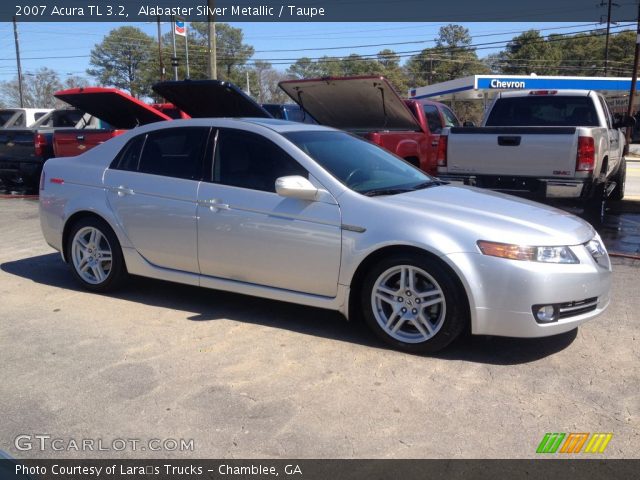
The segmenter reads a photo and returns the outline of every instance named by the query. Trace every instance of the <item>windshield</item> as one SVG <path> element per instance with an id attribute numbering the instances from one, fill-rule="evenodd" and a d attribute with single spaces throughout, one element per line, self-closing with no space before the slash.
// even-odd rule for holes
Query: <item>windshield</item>
<path id="1" fill-rule="evenodd" d="M 313 159 L 337 179 L 351 189 L 359 193 L 367 195 L 400 193 L 439 184 L 436 180 L 396 156 L 377 146 L 345 132 L 323 131 L 302 131 L 283 134 L 284 136 Z"/>

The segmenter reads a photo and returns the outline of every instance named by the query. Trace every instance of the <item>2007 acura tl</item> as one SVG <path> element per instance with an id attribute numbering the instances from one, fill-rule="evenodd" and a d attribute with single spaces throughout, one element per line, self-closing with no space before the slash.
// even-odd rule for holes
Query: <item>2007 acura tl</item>
<path id="1" fill-rule="evenodd" d="M 362 315 L 377 335 L 398 349 L 415 352 L 433 352 L 446 346 L 467 327 L 472 333 L 522 337 L 546 336 L 568 331 L 602 313 L 609 304 L 611 265 L 601 240 L 589 224 L 569 214 L 528 201 L 467 187 L 445 185 L 377 146 L 335 129 L 268 119 L 185 119 L 140 127 L 79 156 L 48 160 L 42 174 L 40 196 L 41 226 L 48 244 L 61 252 L 76 278 L 89 290 L 106 291 L 119 285 L 127 273 L 337 310 L 347 316 Z"/>

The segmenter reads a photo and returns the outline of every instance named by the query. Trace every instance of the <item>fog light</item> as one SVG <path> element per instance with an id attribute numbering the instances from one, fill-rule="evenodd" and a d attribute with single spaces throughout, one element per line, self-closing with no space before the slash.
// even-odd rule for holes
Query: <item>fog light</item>
<path id="1" fill-rule="evenodd" d="M 540 306 L 536 312 L 536 317 L 539 322 L 543 323 L 547 323 L 552 322 L 556 320 L 556 308 L 552 305 L 548 305 L 544 306 Z"/>

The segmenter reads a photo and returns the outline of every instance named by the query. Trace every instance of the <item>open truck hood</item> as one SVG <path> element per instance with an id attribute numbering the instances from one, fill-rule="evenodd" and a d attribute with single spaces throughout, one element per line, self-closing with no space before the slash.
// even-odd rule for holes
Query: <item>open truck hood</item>
<path id="1" fill-rule="evenodd" d="M 405 130 L 417 131 L 421 128 L 415 117 L 385 78 L 380 76 L 328 78 L 283 81 L 278 84 L 288 95 L 314 118 L 319 124 L 345 130 L 360 131 Z"/>
<path id="2" fill-rule="evenodd" d="M 163 82 L 153 85 L 153 90 L 193 118 L 244 117 L 273 118 L 270 114 L 234 84 L 228 82 L 215 80 L 187 80 L 183 81 L 173 81 Z"/>
<path id="3" fill-rule="evenodd" d="M 57 98 L 108 123 L 116 129 L 131 129 L 137 126 L 171 119 L 171 118 L 141 101 L 136 99 L 124 92 L 114 88 L 88 87 L 58 91 L 53 95 Z"/>

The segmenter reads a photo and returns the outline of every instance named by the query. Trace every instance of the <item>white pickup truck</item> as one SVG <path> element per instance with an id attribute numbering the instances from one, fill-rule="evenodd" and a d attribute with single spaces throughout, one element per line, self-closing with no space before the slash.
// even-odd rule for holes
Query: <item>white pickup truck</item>
<path id="1" fill-rule="evenodd" d="M 625 137 L 620 128 L 631 125 L 628 121 L 614 123 L 605 99 L 598 92 L 581 90 L 537 90 L 500 93 L 486 113 L 481 127 L 456 127 L 444 130 L 440 140 L 437 160 L 440 179 L 538 198 L 574 198 L 596 203 L 607 197 L 617 200 L 623 199 L 626 173 L 625 152 Z"/>

